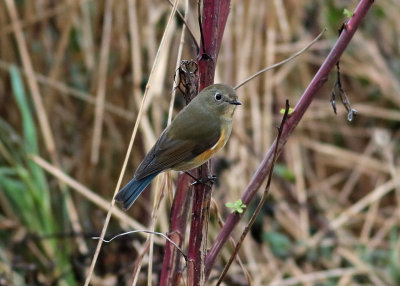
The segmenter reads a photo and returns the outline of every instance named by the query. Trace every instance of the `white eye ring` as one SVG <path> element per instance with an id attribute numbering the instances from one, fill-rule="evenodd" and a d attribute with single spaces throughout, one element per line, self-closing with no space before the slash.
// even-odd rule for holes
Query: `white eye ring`
<path id="1" fill-rule="evenodd" d="M 222 99 L 222 95 L 218 92 L 216 92 L 215 94 L 215 98 L 218 102 L 219 101 Z"/>

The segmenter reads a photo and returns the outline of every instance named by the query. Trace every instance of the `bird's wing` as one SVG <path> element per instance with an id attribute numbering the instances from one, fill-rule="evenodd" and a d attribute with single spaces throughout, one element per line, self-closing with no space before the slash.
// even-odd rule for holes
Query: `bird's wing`
<path id="1" fill-rule="evenodd" d="M 200 116 L 195 116 L 196 120 L 186 118 L 194 113 L 186 113 L 186 115 L 178 116 L 162 134 L 153 147 L 146 156 L 136 171 L 135 176 L 138 180 L 152 174 L 171 168 L 180 163 L 190 161 L 198 155 L 209 149 L 217 143 L 221 135 L 220 127 L 217 121 L 209 118 L 205 119 Z"/>

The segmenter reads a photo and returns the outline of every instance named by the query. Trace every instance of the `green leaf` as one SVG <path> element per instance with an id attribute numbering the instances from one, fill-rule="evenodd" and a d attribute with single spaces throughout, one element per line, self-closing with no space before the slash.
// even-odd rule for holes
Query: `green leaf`
<path id="1" fill-rule="evenodd" d="M 11 66 L 10 69 L 11 85 L 12 83 L 13 94 L 16 100 L 22 116 L 22 121 L 24 133 L 25 140 L 26 142 L 25 146 L 28 153 L 33 153 L 37 154 L 38 152 L 37 138 L 34 123 L 28 102 L 26 97 L 22 79 L 20 74 L 18 70 L 15 66 Z"/>
<path id="2" fill-rule="evenodd" d="M 24 134 L 24 139 L 25 152 L 38 155 L 39 151 L 37 140 L 37 135 L 32 114 L 30 108 L 29 103 L 25 95 L 24 85 L 19 71 L 15 66 L 11 66 L 10 69 L 11 85 L 12 83 L 13 94 L 16 100 L 21 113 L 22 118 L 22 122 Z M 32 189 L 38 193 L 34 196 L 39 198 L 44 205 L 45 209 L 50 209 L 50 200 L 49 196 L 48 187 L 43 170 L 37 164 L 30 160 L 28 160 L 27 164 L 32 173 L 34 180 L 33 180 L 37 187 Z"/>
<path id="3" fill-rule="evenodd" d="M 343 11 L 343 13 L 346 17 L 350 18 L 353 17 L 354 13 L 355 12 L 352 12 L 345 8 Z"/>
<path id="4" fill-rule="evenodd" d="M 294 109 L 290 107 L 289 108 L 288 113 L 289 115 L 293 113 Z M 280 114 L 282 114 L 282 116 L 285 112 L 285 108 L 283 108 L 280 110 Z"/>
<path id="5" fill-rule="evenodd" d="M 227 207 L 231 209 L 231 213 L 232 213 L 236 212 L 242 214 L 244 210 L 242 209 L 246 208 L 246 207 L 245 203 L 244 205 L 241 199 L 240 199 L 233 203 L 228 202 L 224 205 Z"/>

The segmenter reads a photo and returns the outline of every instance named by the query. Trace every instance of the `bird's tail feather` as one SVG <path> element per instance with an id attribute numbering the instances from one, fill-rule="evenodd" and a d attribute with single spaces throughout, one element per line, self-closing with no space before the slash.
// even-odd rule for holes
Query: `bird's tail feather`
<path id="1" fill-rule="evenodd" d="M 124 203 L 123 204 L 123 208 L 128 210 L 138 197 L 148 185 L 151 181 L 158 173 L 155 173 L 136 181 L 136 178 L 134 178 L 125 186 L 118 192 L 115 198 L 116 201 Z"/>

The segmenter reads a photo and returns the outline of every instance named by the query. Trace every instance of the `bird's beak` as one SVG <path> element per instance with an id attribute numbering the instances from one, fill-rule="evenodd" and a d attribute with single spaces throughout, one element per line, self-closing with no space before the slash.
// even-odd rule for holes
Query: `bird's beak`
<path id="1" fill-rule="evenodd" d="M 235 99 L 231 101 L 228 103 L 235 105 L 241 105 L 243 104 L 239 101 Z"/>

